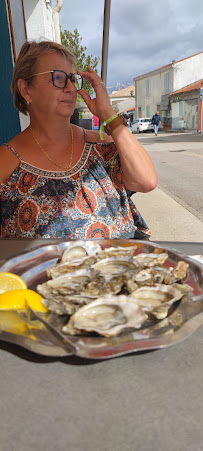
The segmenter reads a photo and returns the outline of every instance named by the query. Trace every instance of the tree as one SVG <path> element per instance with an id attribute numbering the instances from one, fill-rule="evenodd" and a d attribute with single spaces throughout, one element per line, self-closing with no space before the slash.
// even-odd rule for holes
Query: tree
<path id="1" fill-rule="evenodd" d="M 87 71 L 87 67 L 90 66 L 97 72 L 97 66 L 100 59 L 99 57 L 94 57 L 91 55 L 86 55 L 86 53 L 87 47 L 81 45 L 82 37 L 81 38 L 77 29 L 76 29 L 72 32 L 66 30 L 62 31 L 61 32 L 61 43 L 66 47 L 67 47 L 70 52 L 73 53 L 76 59 L 78 68 L 79 69 L 83 71 Z M 83 87 L 91 96 L 94 92 L 94 91 L 90 83 L 85 80 L 83 82 Z M 80 95 L 78 101 L 83 101 L 83 100 Z"/>

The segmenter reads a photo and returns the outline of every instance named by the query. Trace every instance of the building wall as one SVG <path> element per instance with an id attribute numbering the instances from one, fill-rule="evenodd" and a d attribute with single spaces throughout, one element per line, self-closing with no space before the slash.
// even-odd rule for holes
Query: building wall
<path id="1" fill-rule="evenodd" d="M 24 0 L 24 4 L 25 16 L 27 32 L 28 40 L 55 40 L 54 26 L 53 22 L 52 5 L 52 0 Z"/>
<path id="2" fill-rule="evenodd" d="M 170 67 L 165 70 L 157 72 L 154 74 L 149 74 L 142 78 L 135 81 L 136 103 L 136 117 L 143 116 L 151 117 L 154 113 L 159 107 L 161 102 L 161 95 L 171 92 L 173 84 L 172 75 L 173 77 L 172 70 Z M 165 90 L 165 74 L 169 73 L 169 89 Z"/>
<path id="3" fill-rule="evenodd" d="M 182 95 L 178 96 L 172 96 L 171 101 L 171 117 L 183 117 L 186 124 L 186 129 L 189 129 L 198 130 L 199 122 L 199 92 L 197 91 L 190 91 L 192 92 L 183 93 Z"/>
<path id="4" fill-rule="evenodd" d="M 116 105 L 119 110 L 119 113 L 122 113 L 126 111 L 131 110 L 134 108 L 135 108 L 135 99 L 133 96 L 132 98 L 121 101 L 117 101 Z"/>
<path id="5" fill-rule="evenodd" d="M 174 92 L 199 80 L 203 78 L 203 53 L 198 54 L 192 57 L 176 63 L 174 65 L 174 82 L 171 93 L 172 92 Z"/>
<path id="6" fill-rule="evenodd" d="M 24 0 L 24 9 L 26 25 L 27 35 L 27 39 L 30 40 L 42 41 L 43 40 L 55 40 L 55 36 L 53 19 L 52 6 L 52 0 Z M 30 118 L 20 113 L 21 130 L 23 130 L 28 126 L 30 122 Z"/>

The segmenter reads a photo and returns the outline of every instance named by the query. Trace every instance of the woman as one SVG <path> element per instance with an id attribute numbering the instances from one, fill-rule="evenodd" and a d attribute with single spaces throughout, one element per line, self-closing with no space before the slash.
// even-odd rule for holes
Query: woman
<path id="1" fill-rule="evenodd" d="M 2 237 L 55 237 L 75 239 L 108 238 L 145 238 L 150 232 L 130 199 L 130 194 L 135 191 L 148 192 L 156 187 L 157 179 L 154 167 L 150 158 L 141 145 L 123 124 L 122 118 L 115 117 L 115 112 L 111 106 L 106 88 L 98 75 L 92 68 L 88 67 L 87 72 L 77 71 L 73 55 L 63 46 L 54 42 L 44 41 L 38 43 L 26 41 L 22 47 L 14 69 L 13 78 L 11 86 L 16 107 L 24 114 L 30 114 L 30 126 L 7 143 L 0 147 L 0 193 L 2 216 Z M 100 138 L 100 131 L 85 130 L 69 122 L 76 104 L 78 90 L 92 114 L 98 116 L 101 122 L 107 121 L 111 136 L 105 133 Z M 94 88 L 96 97 L 92 99 L 86 91 L 82 89 L 82 78 L 88 80 Z"/>

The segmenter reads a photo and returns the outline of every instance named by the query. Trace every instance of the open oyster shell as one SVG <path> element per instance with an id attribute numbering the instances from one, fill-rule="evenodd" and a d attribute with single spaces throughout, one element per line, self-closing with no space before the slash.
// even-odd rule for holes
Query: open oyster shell
<path id="1" fill-rule="evenodd" d="M 95 256 L 86 256 L 80 260 L 76 260 L 68 262 L 62 263 L 57 264 L 47 269 L 47 276 L 53 278 L 51 279 L 56 279 L 56 278 L 68 273 L 72 273 L 72 272 L 87 268 L 89 268 L 97 261 L 97 257 Z"/>
<path id="2" fill-rule="evenodd" d="M 133 257 L 133 259 L 139 262 L 140 266 L 145 267 L 151 267 L 157 265 L 163 265 L 167 258 L 168 258 L 168 254 L 166 253 L 160 253 L 162 254 L 154 253 L 141 253 Z"/>
<path id="3" fill-rule="evenodd" d="M 115 275 L 111 274 L 107 275 L 105 274 L 101 274 L 94 280 L 87 285 L 83 292 L 84 295 L 98 297 L 107 294 L 117 294 L 121 291 L 126 279 L 125 274 L 121 274 Z"/>
<path id="4" fill-rule="evenodd" d="M 85 257 L 94 255 L 102 251 L 101 247 L 100 245 L 90 241 L 86 242 L 81 240 L 79 241 L 69 243 L 61 258 L 61 263 L 63 263 L 82 259 Z"/>
<path id="5" fill-rule="evenodd" d="M 137 248 L 137 246 L 132 246 L 126 247 L 117 246 L 119 247 L 110 247 L 103 250 L 98 257 L 102 256 L 102 260 L 103 258 L 118 257 L 123 257 L 121 256 L 127 257 L 131 257 L 133 256 L 135 251 Z"/>
<path id="6" fill-rule="evenodd" d="M 42 299 L 42 303 L 47 307 L 49 311 L 53 312 L 59 315 L 63 315 L 66 314 L 71 315 L 76 312 L 79 308 L 95 300 L 95 298 L 93 297 L 82 295 L 67 295 L 61 299 Z"/>
<path id="7" fill-rule="evenodd" d="M 115 296 L 110 295 L 102 297 L 79 309 L 76 313 L 72 315 L 67 325 L 63 326 L 63 333 L 74 335 L 80 333 L 82 331 L 91 332 L 95 332 L 106 337 L 109 337 L 117 335 L 126 329 L 131 328 L 140 328 L 143 323 L 147 318 L 147 316 L 138 304 L 137 304 L 127 296 L 123 295 Z"/>
<path id="8" fill-rule="evenodd" d="M 173 303 L 179 300 L 183 297 L 183 293 L 177 288 L 173 286 L 165 285 L 158 285 L 154 287 L 142 287 L 138 289 L 128 297 L 131 298 L 138 303 L 142 310 L 158 319 L 166 318 L 169 309 Z"/>
<path id="9" fill-rule="evenodd" d="M 115 257 L 106 258 L 102 260 L 99 261 L 93 265 L 93 269 L 98 270 L 100 273 L 105 274 L 113 274 L 117 275 L 121 274 L 125 272 L 133 271 L 137 271 L 139 267 L 139 263 L 131 258 L 122 256 L 113 256 Z"/>
<path id="10" fill-rule="evenodd" d="M 167 284 L 172 284 L 178 281 L 183 281 L 186 279 L 187 275 L 188 266 L 190 266 L 185 262 L 183 261 L 179 261 L 174 269 L 171 270 L 171 273 L 167 274 L 164 279 L 164 282 Z"/>
<path id="11" fill-rule="evenodd" d="M 82 291 L 87 285 L 92 280 L 98 276 L 98 272 L 91 268 L 87 269 L 81 270 L 66 274 L 57 278 L 38 285 L 37 288 L 38 293 L 45 299 L 62 300 L 64 299 L 66 295 L 74 294 L 78 294 L 82 292 Z"/>

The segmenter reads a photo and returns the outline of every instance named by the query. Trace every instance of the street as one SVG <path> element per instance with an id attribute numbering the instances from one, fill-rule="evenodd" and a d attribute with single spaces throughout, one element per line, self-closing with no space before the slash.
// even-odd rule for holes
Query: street
<path id="1" fill-rule="evenodd" d="M 168 133 L 160 131 L 156 138 L 153 133 L 136 134 L 134 135 L 142 144 L 152 159 L 156 169 L 158 177 L 158 188 L 152 192 L 148 194 L 137 193 L 133 196 L 133 200 L 152 231 L 152 239 L 156 240 L 173 239 L 181 241 L 203 241 L 203 135 L 196 132 Z"/>
<path id="2" fill-rule="evenodd" d="M 135 135 L 143 145 L 152 159 L 157 171 L 159 187 L 190 211 L 198 218 L 203 221 L 203 136 L 198 133 L 188 134 L 190 133 L 168 133 L 160 132 L 157 137 L 151 134 Z"/>

